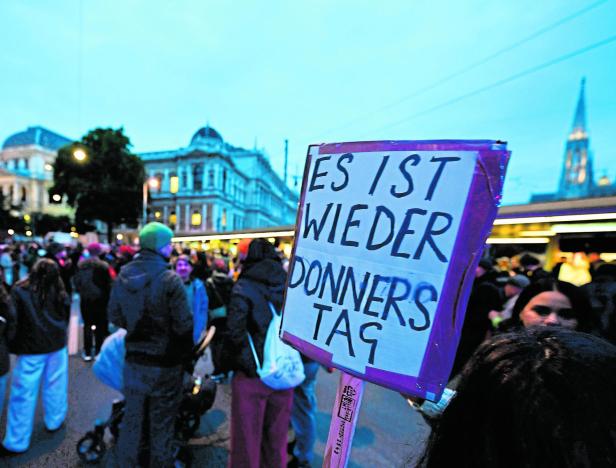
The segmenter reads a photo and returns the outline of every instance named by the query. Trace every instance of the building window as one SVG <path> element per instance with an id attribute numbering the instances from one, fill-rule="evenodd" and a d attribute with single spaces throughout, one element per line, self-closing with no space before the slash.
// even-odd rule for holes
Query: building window
<path id="1" fill-rule="evenodd" d="M 193 189 L 196 191 L 201 191 L 203 187 L 203 165 L 201 164 L 194 164 L 193 167 Z"/>
<path id="2" fill-rule="evenodd" d="M 169 217 L 169 224 L 174 227 L 177 223 L 177 216 L 175 212 L 176 211 L 172 211 Z"/>
<path id="3" fill-rule="evenodd" d="M 202 221 L 202 217 L 200 212 L 198 211 L 200 210 L 194 210 L 191 217 L 191 225 L 194 226 L 200 226 Z"/>
<path id="4" fill-rule="evenodd" d="M 27 200 L 27 191 L 25 187 L 22 187 L 21 200 L 21 202 L 26 202 Z"/>
<path id="5" fill-rule="evenodd" d="M 155 219 L 159 220 L 160 219 L 162 215 L 160 211 L 159 212 L 158 210 L 154 212 Z"/>
<path id="6" fill-rule="evenodd" d="M 221 225 L 223 230 L 225 230 L 227 223 L 227 213 L 226 209 L 223 208 L 222 212 Z"/>
<path id="7" fill-rule="evenodd" d="M 172 173 L 170 177 L 170 192 L 173 193 L 177 193 L 179 190 L 179 180 L 178 176 L 174 173 Z"/>
<path id="8" fill-rule="evenodd" d="M 188 172 L 188 168 L 185 169 L 180 171 L 181 179 L 181 188 L 186 189 L 188 184 L 187 179 Z"/>
<path id="9" fill-rule="evenodd" d="M 214 171 L 213 169 L 209 169 L 208 174 L 208 187 L 212 188 L 214 185 Z"/>
<path id="10" fill-rule="evenodd" d="M 222 189 L 223 193 L 226 192 L 227 178 L 227 174 L 226 170 L 223 170 L 223 174 Z"/>

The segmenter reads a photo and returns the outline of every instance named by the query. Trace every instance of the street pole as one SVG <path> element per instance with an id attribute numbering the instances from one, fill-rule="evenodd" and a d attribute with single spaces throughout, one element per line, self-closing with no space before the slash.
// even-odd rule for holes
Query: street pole
<path id="1" fill-rule="evenodd" d="M 147 223 L 147 214 L 148 192 L 148 183 L 147 181 L 143 183 L 143 195 L 142 216 L 142 226 L 140 227 L 144 227 Z"/>

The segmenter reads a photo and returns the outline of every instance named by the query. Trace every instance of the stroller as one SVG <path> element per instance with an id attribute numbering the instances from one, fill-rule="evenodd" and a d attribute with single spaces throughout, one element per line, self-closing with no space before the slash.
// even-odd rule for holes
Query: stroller
<path id="1" fill-rule="evenodd" d="M 214 402 L 216 394 L 216 383 L 208 376 L 203 377 L 193 375 L 194 367 L 210 343 L 215 333 L 215 327 L 212 326 L 204 332 L 198 344 L 194 347 L 191 362 L 190 369 L 186 368 L 183 385 L 183 396 L 175 422 L 174 433 L 174 457 L 176 461 L 175 466 L 178 468 L 190 466 L 190 455 L 187 449 L 188 440 L 196 433 L 200 426 L 201 416 L 211 408 Z M 106 453 L 107 447 L 105 440 L 105 433 L 108 428 L 114 441 L 118 439 L 121 428 L 121 422 L 124 415 L 124 400 L 115 400 L 112 404 L 111 414 L 107 420 L 97 420 L 93 429 L 85 434 L 78 442 L 76 447 L 77 453 L 81 461 L 87 464 L 96 464 L 100 462 Z M 125 331 L 121 330 L 116 337 L 111 336 L 122 349 Z M 120 386 L 98 376 L 102 381 L 116 389 Z M 142 447 L 141 453 L 147 457 L 147 447 Z M 123 360 L 123 350 L 121 355 Z"/>

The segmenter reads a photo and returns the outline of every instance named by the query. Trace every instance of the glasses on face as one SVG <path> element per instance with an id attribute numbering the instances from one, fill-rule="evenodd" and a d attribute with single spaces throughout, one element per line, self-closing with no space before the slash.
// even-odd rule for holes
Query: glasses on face
<path id="1" fill-rule="evenodd" d="M 548 306 L 542 305 L 536 305 L 531 308 L 535 313 L 543 317 L 547 317 L 553 312 L 562 318 L 568 320 L 576 318 L 576 314 L 572 308 L 552 308 Z"/>

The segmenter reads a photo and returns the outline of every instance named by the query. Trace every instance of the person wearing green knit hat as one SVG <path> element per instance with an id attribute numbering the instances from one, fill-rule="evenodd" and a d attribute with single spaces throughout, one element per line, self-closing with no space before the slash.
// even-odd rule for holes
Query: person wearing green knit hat
<path id="1" fill-rule="evenodd" d="M 145 249 L 153 251 L 162 255 L 166 258 L 169 258 L 172 248 L 171 240 L 173 236 L 173 232 L 170 228 L 163 224 L 158 222 L 150 222 L 143 227 L 139 234 L 140 245 L 142 249 Z"/>
<path id="2" fill-rule="evenodd" d="M 139 254 L 122 268 L 113 286 L 107 310 L 109 322 L 117 327 L 126 329 L 123 377 L 123 391 L 125 399 L 123 426 L 111 457 L 120 466 L 137 466 L 141 434 L 149 441 L 149 454 L 150 466 L 174 466 L 174 456 L 172 440 L 175 417 L 178 413 L 182 392 L 182 364 L 190 357 L 193 344 L 193 321 L 191 309 L 182 279 L 168 268 L 168 258 L 172 251 L 172 230 L 157 221 L 144 226 L 139 235 L 141 247 Z M 147 413 L 149 423 L 144 425 Z"/>

